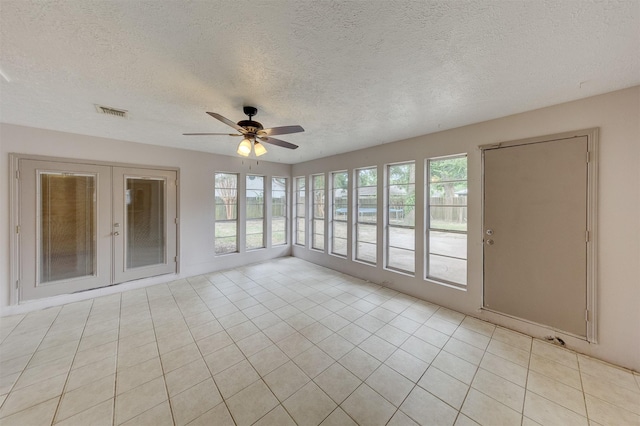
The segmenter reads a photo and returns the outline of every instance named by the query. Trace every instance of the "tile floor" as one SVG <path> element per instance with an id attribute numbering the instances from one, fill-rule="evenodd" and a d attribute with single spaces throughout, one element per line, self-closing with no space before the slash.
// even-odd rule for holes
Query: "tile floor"
<path id="1" fill-rule="evenodd" d="M 640 425 L 640 376 L 558 347 L 384 288 L 290 257 L 270 262 L 191 278 L 2 319 L 0 329 L 0 425 L 278 425 L 544 425 Z"/>

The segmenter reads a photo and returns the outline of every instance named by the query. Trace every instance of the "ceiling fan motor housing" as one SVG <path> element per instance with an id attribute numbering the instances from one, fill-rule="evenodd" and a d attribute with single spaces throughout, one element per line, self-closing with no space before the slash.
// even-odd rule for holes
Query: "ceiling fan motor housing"
<path id="1" fill-rule="evenodd" d="M 248 132 L 255 133 L 263 129 L 263 127 L 261 123 L 251 120 L 242 120 L 237 123 L 237 125 L 242 127 L 246 129 Z"/>

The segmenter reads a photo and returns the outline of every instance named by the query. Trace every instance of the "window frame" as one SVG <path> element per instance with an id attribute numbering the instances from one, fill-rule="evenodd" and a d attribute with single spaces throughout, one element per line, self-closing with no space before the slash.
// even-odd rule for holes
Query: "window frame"
<path id="1" fill-rule="evenodd" d="M 310 175 L 311 185 L 311 240 L 310 245 L 311 249 L 324 252 L 326 249 L 327 241 L 325 229 L 326 221 L 326 178 L 325 173 L 321 173 L 317 174 Z M 317 207 L 316 196 L 321 194 L 322 202 L 322 208 L 320 211 Z M 316 186 L 316 178 L 322 178 L 322 188 L 318 189 Z M 319 236 L 322 235 L 322 247 L 317 247 L 317 236 Z M 322 233 L 318 232 L 316 223 L 322 221 Z M 317 211 L 322 212 L 322 216 L 316 216 Z"/>
<path id="2" fill-rule="evenodd" d="M 306 223 L 306 203 L 307 199 L 306 194 L 306 176 L 298 176 L 294 178 L 295 203 L 294 206 L 295 210 L 294 215 L 294 244 L 296 245 L 305 247 L 307 242 Z M 300 221 L 302 221 L 302 227 L 298 226 Z M 301 193 L 304 194 L 304 199 L 300 197 Z M 301 242 L 300 235 L 302 233 L 302 240 Z"/>
<path id="3" fill-rule="evenodd" d="M 266 217 L 265 213 L 266 205 L 266 176 L 263 175 L 247 174 L 245 176 L 244 201 L 245 215 L 244 219 L 245 223 L 245 234 L 244 232 L 245 248 L 246 251 L 252 251 L 266 248 Z M 248 198 L 249 191 L 258 191 L 256 190 L 250 190 L 248 181 L 252 178 L 262 178 L 262 204 L 249 203 L 249 196 Z M 260 235 L 257 233 L 250 233 L 248 227 L 250 220 L 256 220 L 258 219 L 262 219 L 262 228 L 261 237 L 262 244 L 257 247 L 249 247 L 248 242 L 250 236 L 255 235 Z M 262 217 L 249 219 L 249 209 L 251 205 L 260 206 L 261 204 L 262 210 Z"/>
<path id="4" fill-rule="evenodd" d="M 424 279 L 439 284 L 454 287 L 459 289 L 466 290 L 468 283 L 468 255 L 469 249 L 468 228 L 464 231 L 439 227 L 434 229 L 431 225 L 432 218 L 431 211 L 431 207 L 445 207 L 449 208 L 462 207 L 466 208 L 468 213 L 468 197 L 464 205 L 431 204 L 431 185 L 435 183 L 431 181 L 431 176 L 432 162 L 460 158 L 466 158 L 467 170 L 466 179 L 455 179 L 437 182 L 440 183 L 444 182 L 449 183 L 465 182 L 468 194 L 468 153 L 462 153 L 444 156 L 432 157 L 425 159 L 425 227 L 424 258 L 425 264 Z M 435 253 L 431 253 L 430 237 L 432 232 L 466 235 L 466 258 L 462 258 Z M 465 262 L 465 282 L 461 283 L 437 276 L 431 275 L 430 258 L 432 254 L 443 257 L 447 257 Z"/>
<path id="5" fill-rule="evenodd" d="M 408 186 L 413 185 L 413 193 L 414 199 L 413 208 L 414 212 L 416 208 L 415 201 L 415 183 L 416 161 L 414 160 L 385 164 L 385 202 L 384 253 L 384 269 L 391 271 L 408 275 L 415 276 L 416 270 L 416 222 L 414 217 L 413 226 L 392 224 L 390 220 L 390 214 L 391 206 L 390 202 L 391 198 L 390 190 L 391 186 L 398 186 L 403 185 Z M 394 266 L 389 266 L 390 254 L 390 248 L 413 252 L 413 257 L 414 261 L 412 270 L 407 270 Z M 392 228 L 403 229 L 411 229 L 413 232 L 413 250 L 402 247 L 395 247 L 390 244 Z M 397 183 L 391 184 L 391 176 L 390 169 L 395 166 L 412 165 L 414 169 L 413 178 L 413 182 L 408 182 L 399 184 Z M 403 215 L 407 204 L 403 203 Z"/>
<path id="6" fill-rule="evenodd" d="M 289 236 L 288 227 L 289 198 L 289 193 L 288 178 L 280 176 L 271 176 L 271 201 L 270 205 L 271 217 L 271 246 L 276 247 L 284 245 L 287 245 Z M 273 244 L 274 239 L 273 218 L 284 218 L 284 242 Z M 274 215 L 274 200 L 278 197 L 274 197 L 274 192 L 282 192 L 284 195 L 284 203 L 281 209 L 283 215 Z M 274 190 L 274 182 L 279 179 L 283 180 L 284 190 Z"/>
<path id="7" fill-rule="evenodd" d="M 348 228 L 348 220 L 350 212 L 350 208 L 348 200 L 349 186 L 349 174 L 347 170 L 342 170 L 340 171 L 335 171 L 330 173 L 331 192 L 330 199 L 331 207 L 330 228 L 331 229 L 330 236 L 331 234 L 330 254 L 343 258 L 348 258 L 348 237 L 349 233 Z M 335 251 L 336 243 L 336 224 L 338 223 L 343 224 L 346 231 L 344 237 L 339 237 L 337 238 L 344 241 L 345 250 L 344 254 Z M 344 190 L 344 202 L 340 205 L 344 205 L 345 211 L 342 219 L 337 219 L 336 210 L 336 190 Z M 345 182 L 344 187 L 336 187 L 336 177 L 339 175 L 345 175 Z"/>
<path id="8" fill-rule="evenodd" d="M 371 166 L 369 167 L 363 167 L 354 170 L 354 204 L 356 209 L 354 213 L 354 247 L 353 260 L 359 262 L 374 266 L 378 265 L 378 258 L 377 254 L 378 246 L 378 241 L 379 217 L 377 209 L 378 209 L 378 166 Z M 375 221 L 371 222 L 361 221 L 360 208 L 361 210 L 360 199 L 360 190 L 363 188 L 374 188 L 375 198 L 375 210 L 374 215 Z M 374 233 L 375 242 L 361 242 L 359 238 L 359 229 L 361 225 L 370 226 L 375 226 L 375 235 Z M 360 243 L 368 244 L 374 246 L 375 259 L 373 262 L 366 259 L 359 258 L 359 250 L 358 248 Z M 371 185 L 360 185 L 360 172 L 367 170 L 375 170 L 376 174 L 375 184 Z"/>
<path id="9" fill-rule="evenodd" d="M 233 172 L 214 172 L 214 256 L 220 256 L 232 254 L 240 252 L 240 243 L 239 200 L 239 192 L 240 174 Z M 220 189 L 232 189 L 231 187 L 227 188 L 222 188 L 218 187 L 218 175 L 234 175 L 236 179 L 235 193 L 236 191 L 235 206 L 235 219 L 218 219 L 217 210 L 219 205 L 217 201 L 218 197 L 215 193 Z M 219 223 L 230 223 L 235 222 L 235 251 L 228 251 L 218 252 L 217 248 L 218 238 L 219 238 L 216 231 L 216 225 Z M 221 206 L 225 206 L 233 204 L 222 203 Z M 219 237 L 222 238 L 229 238 L 227 237 Z"/>

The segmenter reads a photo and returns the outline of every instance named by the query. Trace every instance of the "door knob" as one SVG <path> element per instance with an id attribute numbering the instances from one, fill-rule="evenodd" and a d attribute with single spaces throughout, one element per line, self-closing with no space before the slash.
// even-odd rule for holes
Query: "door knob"
<path id="1" fill-rule="evenodd" d="M 492 245 L 494 244 L 494 240 L 490 239 L 489 239 L 486 241 L 487 245 Z"/>
<path id="2" fill-rule="evenodd" d="M 118 236 L 119 234 L 119 232 L 117 231 L 113 233 L 114 236 Z"/>
<path id="3" fill-rule="evenodd" d="M 490 236 L 494 234 L 492 233 L 494 233 L 492 229 L 487 229 L 486 232 L 486 234 Z"/>

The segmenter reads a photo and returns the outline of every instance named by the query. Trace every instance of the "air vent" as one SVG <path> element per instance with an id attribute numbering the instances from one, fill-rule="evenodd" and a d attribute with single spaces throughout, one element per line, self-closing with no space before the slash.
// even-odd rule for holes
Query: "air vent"
<path id="1" fill-rule="evenodd" d="M 123 118 L 128 118 L 128 111 L 114 108 L 100 105 L 96 105 L 96 109 L 99 113 Z"/>

